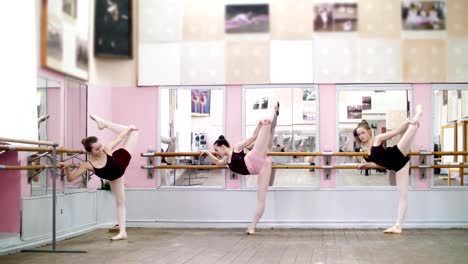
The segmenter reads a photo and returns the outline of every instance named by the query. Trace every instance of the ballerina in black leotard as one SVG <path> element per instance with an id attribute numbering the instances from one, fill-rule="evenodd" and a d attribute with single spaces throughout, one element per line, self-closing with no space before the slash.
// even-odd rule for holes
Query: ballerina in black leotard
<path id="1" fill-rule="evenodd" d="M 422 115 L 422 105 L 416 105 L 416 113 L 412 120 L 408 120 L 399 128 L 386 133 L 380 134 L 374 137 L 372 131 L 367 122 L 361 122 L 353 132 L 357 142 L 362 144 L 369 154 L 369 156 L 365 158 L 366 162 L 358 165 L 358 169 L 363 169 L 383 167 L 396 171 L 398 189 L 400 194 L 397 219 L 395 225 L 385 230 L 384 233 L 389 233 L 398 234 L 402 232 L 401 226 L 404 220 L 408 204 L 408 190 L 409 178 L 408 155 L 411 145 L 419 126 L 419 120 Z M 385 148 L 381 143 L 404 132 L 404 134 L 396 146 Z"/>

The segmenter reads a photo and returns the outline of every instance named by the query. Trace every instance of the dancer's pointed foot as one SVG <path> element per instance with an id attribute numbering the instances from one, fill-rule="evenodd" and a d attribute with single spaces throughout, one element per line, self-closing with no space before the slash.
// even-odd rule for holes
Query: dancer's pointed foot
<path id="1" fill-rule="evenodd" d="M 50 116 L 49 114 L 44 114 L 46 115 L 43 115 L 38 118 L 38 122 L 39 124 L 47 120 Z"/>
<path id="2" fill-rule="evenodd" d="M 416 106 L 416 114 L 422 115 L 423 111 L 422 106 L 423 105 L 419 104 L 417 105 Z"/>
<path id="3" fill-rule="evenodd" d="M 254 235 L 255 233 L 255 229 L 250 226 L 248 226 L 245 232 L 247 235 Z"/>
<path id="4" fill-rule="evenodd" d="M 120 232 L 119 234 L 115 236 L 110 239 L 112 241 L 125 240 L 127 239 L 127 235 L 126 232 Z"/>
<path id="5" fill-rule="evenodd" d="M 281 103 L 277 102 L 275 108 L 275 109 L 277 116 L 279 116 L 279 112 L 280 104 Z"/>
<path id="6" fill-rule="evenodd" d="M 402 229 L 401 226 L 395 225 L 383 231 L 386 234 L 400 234 L 402 233 Z"/>
<path id="7" fill-rule="evenodd" d="M 102 119 L 94 115 L 90 114 L 89 116 L 92 120 L 96 122 L 97 125 L 99 130 L 101 130 L 105 128 L 105 127 L 104 123 Z"/>

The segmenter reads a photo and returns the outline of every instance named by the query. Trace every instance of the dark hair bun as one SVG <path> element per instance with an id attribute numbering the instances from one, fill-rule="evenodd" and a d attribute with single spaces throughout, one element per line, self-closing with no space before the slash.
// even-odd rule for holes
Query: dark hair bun
<path id="1" fill-rule="evenodd" d="M 222 135 L 220 135 L 218 139 L 221 140 L 225 140 L 225 137 Z"/>

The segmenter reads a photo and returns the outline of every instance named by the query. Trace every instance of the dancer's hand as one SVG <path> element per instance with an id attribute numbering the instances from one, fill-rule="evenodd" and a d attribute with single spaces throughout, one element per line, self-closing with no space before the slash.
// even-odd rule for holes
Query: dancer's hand
<path id="1" fill-rule="evenodd" d="M 72 164 L 70 163 L 62 162 L 58 162 L 56 166 L 57 166 L 57 168 L 61 169 L 65 169 L 70 167 Z"/>
<path id="2" fill-rule="evenodd" d="M 409 123 L 410 125 L 414 125 L 418 127 L 419 129 L 419 121 L 414 120 L 410 120 Z"/>
<path id="3" fill-rule="evenodd" d="M 363 170 L 361 169 L 366 169 L 367 167 L 366 168 L 366 163 L 360 163 L 357 165 L 358 169 Z"/>
<path id="4" fill-rule="evenodd" d="M 139 130 L 138 127 L 137 129 L 135 125 L 131 125 L 129 126 L 128 126 L 131 132 L 132 131 L 138 131 Z"/>
<path id="5" fill-rule="evenodd" d="M 208 150 L 201 150 L 200 152 L 200 156 L 207 156 L 208 154 Z"/>
<path id="6" fill-rule="evenodd" d="M 263 119 L 262 121 L 261 119 L 259 123 L 263 125 L 267 125 L 271 124 L 271 120 L 267 119 Z"/>

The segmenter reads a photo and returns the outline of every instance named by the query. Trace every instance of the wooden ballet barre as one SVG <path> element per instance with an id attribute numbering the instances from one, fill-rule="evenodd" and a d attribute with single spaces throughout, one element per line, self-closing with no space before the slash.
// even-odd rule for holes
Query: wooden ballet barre
<path id="1" fill-rule="evenodd" d="M 48 141 L 41 141 L 29 140 L 17 139 L 0 137 L 0 142 L 13 143 L 20 143 L 36 145 L 41 145 L 52 146 L 57 145 L 56 143 Z"/>
<path id="2" fill-rule="evenodd" d="M 229 168 L 225 165 L 153 165 L 155 166 L 150 165 L 146 165 L 141 167 L 144 169 L 227 169 Z"/>
<path id="3" fill-rule="evenodd" d="M 23 166 L 9 165 L 0 165 L 0 170 L 40 170 L 53 168 L 53 166 L 51 165 L 27 165 Z M 75 168 L 79 167 L 79 164 L 73 164 L 68 168 Z"/>
<path id="4" fill-rule="evenodd" d="M 270 156 L 307 156 L 305 157 L 314 156 L 368 156 L 368 153 L 364 152 L 268 152 L 267 155 Z M 200 156 L 200 152 L 147 152 L 145 153 L 141 153 L 141 157 L 152 157 L 156 156 L 163 157 L 192 156 Z M 407 154 L 413 156 L 424 155 L 468 155 L 468 152 L 458 151 L 460 152 L 449 151 L 451 152 L 410 152 Z M 217 155 L 213 151 L 212 154 Z"/>
<path id="5" fill-rule="evenodd" d="M 44 152 L 52 152 L 52 148 L 48 147 L 30 147 L 26 146 L 8 145 L 0 145 L 0 150 L 17 151 L 25 151 Z M 67 153 L 82 154 L 86 153 L 82 150 L 70 149 L 61 148 L 57 148 L 56 151 L 58 153 Z"/>

